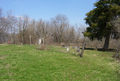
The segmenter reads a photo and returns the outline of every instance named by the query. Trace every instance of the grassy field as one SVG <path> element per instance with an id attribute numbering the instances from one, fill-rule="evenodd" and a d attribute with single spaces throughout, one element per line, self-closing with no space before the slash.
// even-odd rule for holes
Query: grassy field
<path id="1" fill-rule="evenodd" d="M 90 50 L 85 50 L 82 58 L 81 58 L 77 55 L 75 53 L 76 50 L 69 48 L 73 50 L 71 50 L 68 52 L 66 52 L 66 48 L 63 48 L 59 46 L 49 46 L 50 50 L 38 50 L 37 51 L 36 46 L 22 45 L 24 46 L 18 45 L 7 45 L 1 44 L 0 47 L 0 81 L 120 81 L 120 63 L 116 61 L 116 60 L 112 58 L 113 52 L 106 52 Z"/>

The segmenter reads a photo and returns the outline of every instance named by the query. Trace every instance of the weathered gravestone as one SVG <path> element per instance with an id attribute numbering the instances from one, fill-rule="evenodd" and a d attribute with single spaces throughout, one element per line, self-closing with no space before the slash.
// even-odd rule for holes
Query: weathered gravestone
<path id="1" fill-rule="evenodd" d="M 79 54 L 80 50 L 80 47 L 78 45 L 77 47 L 77 51 Z"/>

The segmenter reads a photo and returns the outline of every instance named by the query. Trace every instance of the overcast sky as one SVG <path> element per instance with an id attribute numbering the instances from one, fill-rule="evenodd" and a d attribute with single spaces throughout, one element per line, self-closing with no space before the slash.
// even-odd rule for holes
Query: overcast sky
<path id="1" fill-rule="evenodd" d="M 0 0 L 0 8 L 4 9 L 3 10 L 3 12 L 8 12 L 6 11 L 12 10 L 12 11 L 15 16 L 28 15 L 31 19 L 40 20 L 38 19 L 49 20 L 52 18 L 53 18 L 58 14 L 62 14 L 66 15 L 69 20 L 69 21 L 72 25 L 77 24 L 85 25 L 85 23 L 84 18 L 86 17 L 85 14 L 94 8 L 94 5 L 93 4 L 97 1 L 95 0 Z"/>

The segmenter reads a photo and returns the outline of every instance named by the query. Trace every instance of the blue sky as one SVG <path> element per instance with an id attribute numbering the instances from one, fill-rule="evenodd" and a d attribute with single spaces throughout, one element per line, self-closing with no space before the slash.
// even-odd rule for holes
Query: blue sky
<path id="1" fill-rule="evenodd" d="M 78 24 L 85 25 L 85 20 L 84 22 L 85 14 L 94 8 L 93 2 L 94 3 L 97 1 L 95 0 L 0 0 L 0 8 L 4 9 L 3 10 L 3 12 L 8 12 L 6 11 L 12 10 L 12 11 L 15 16 L 28 15 L 31 19 L 40 20 L 38 19 L 49 20 L 52 18 L 53 18 L 58 14 L 62 14 L 66 15 L 68 19 L 71 24 L 71 25 Z"/>

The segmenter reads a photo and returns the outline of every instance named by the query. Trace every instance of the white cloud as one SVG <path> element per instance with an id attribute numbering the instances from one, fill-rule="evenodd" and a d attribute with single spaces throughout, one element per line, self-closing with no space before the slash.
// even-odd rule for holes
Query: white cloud
<path id="1" fill-rule="evenodd" d="M 19 15 L 21 16 L 16 15 L 15 17 L 19 18 L 23 18 L 23 16 Z"/>
<path id="2" fill-rule="evenodd" d="M 14 17 L 19 18 L 22 20 L 24 20 L 24 17 L 20 15 L 17 15 Z"/>
<path id="3" fill-rule="evenodd" d="M 18 18 L 22 18 L 20 19 L 24 20 L 24 16 L 20 15 L 16 15 L 15 17 Z M 33 19 L 29 18 L 29 22 L 30 21 Z"/>

